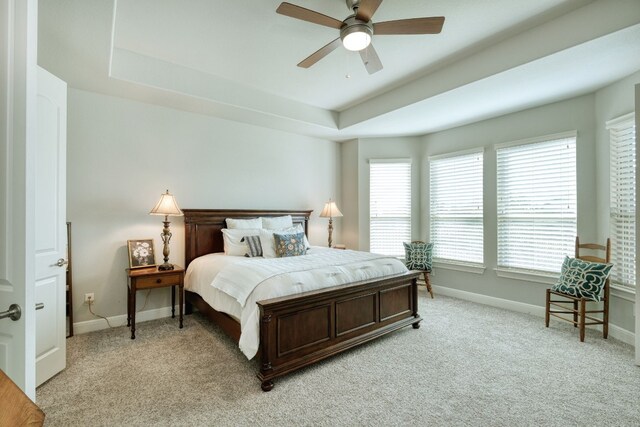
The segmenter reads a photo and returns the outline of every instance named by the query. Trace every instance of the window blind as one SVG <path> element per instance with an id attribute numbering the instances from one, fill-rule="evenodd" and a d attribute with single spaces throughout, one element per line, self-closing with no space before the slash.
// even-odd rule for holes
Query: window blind
<path id="1" fill-rule="evenodd" d="M 475 264 L 483 265 L 483 151 L 478 151 L 430 158 L 430 241 L 434 243 L 433 255 L 436 260 L 456 263 Z"/>
<path id="2" fill-rule="evenodd" d="M 398 160 L 370 160 L 370 251 L 391 256 L 404 257 L 404 251 L 403 242 L 411 242 L 411 163 L 409 159 L 402 159 Z"/>
<path id="3" fill-rule="evenodd" d="M 635 137 L 635 121 L 632 113 L 607 123 L 610 137 L 610 219 L 611 259 L 614 264 L 611 275 L 612 282 L 618 285 L 629 287 L 635 287 L 636 270 L 635 265 L 636 244 L 635 231 L 636 199 L 636 160 Z"/>
<path id="4" fill-rule="evenodd" d="M 546 272 L 559 272 L 565 255 L 573 256 L 576 231 L 577 204 L 576 187 L 576 133 L 571 133 L 546 137 L 530 141 L 496 146 L 497 164 L 498 267 Z"/>

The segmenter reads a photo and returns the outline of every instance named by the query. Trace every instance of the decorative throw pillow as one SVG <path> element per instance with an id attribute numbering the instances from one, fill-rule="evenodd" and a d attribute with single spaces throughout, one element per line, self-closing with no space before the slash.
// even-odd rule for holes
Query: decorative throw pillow
<path id="1" fill-rule="evenodd" d="M 413 270 L 424 270 L 430 272 L 432 268 L 432 255 L 433 243 L 417 242 L 413 242 L 409 244 L 403 242 L 405 249 L 405 263 L 408 269 Z"/>
<path id="2" fill-rule="evenodd" d="M 306 248 L 304 242 L 304 233 L 284 234 L 274 233 L 275 248 L 276 256 L 279 257 L 287 257 L 305 255 L 306 253 Z"/>
<path id="3" fill-rule="evenodd" d="M 226 255 L 239 256 L 245 256 L 249 251 L 247 243 L 241 240 L 246 236 L 257 235 L 260 233 L 260 229 L 233 229 L 223 228 L 221 231 L 223 235 L 224 249 Z"/>
<path id="4" fill-rule="evenodd" d="M 567 294 L 576 297 L 583 297 L 590 300 L 597 301 L 602 301 L 604 295 L 602 295 L 605 283 L 614 264 L 607 264 L 591 262 L 566 256 L 562 265 L 560 278 L 556 284 L 552 286 L 552 290 Z"/>
<path id="5" fill-rule="evenodd" d="M 260 239 L 260 235 L 254 235 L 252 236 L 247 236 L 243 237 L 242 241 L 247 243 L 249 250 L 245 255 L 245 257 L 259 257 L 263 256 L 262 248 Z"/>

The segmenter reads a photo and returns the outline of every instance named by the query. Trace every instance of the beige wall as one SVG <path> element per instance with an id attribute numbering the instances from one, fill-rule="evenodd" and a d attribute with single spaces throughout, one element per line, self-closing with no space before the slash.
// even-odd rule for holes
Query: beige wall
<path id="1" fill-rule="evenodd" d="M 181 208 L 228 208 L 313 209 L 309 237 L 312 244 L 326 245 L 327 222 L 317 216 L 328 198 L 341 199 L 340 147 L 337 143 L 234 122 L 79 90 L 70 89 L 68 102 L 68 218 L 73 228 L 73 251 L 74 321 L 94 320 L 83 303 L 84 293 L 95 292 L 95 311 L 107 317 L 120 316 L 115 323 L 126 317 L 126 239 L 155 238 L 156 261 L 162 261 L 160 234 L 162 226 L 161 217 L 147 215 L 165 189 L 170 189 Z M 170 261 L 182 265 L 184 260 L 184 227 L 182 217 L 171 220 L 172 239 Z M 164 308 L 170 304 L 169 289 L 151 291 L 145 310 Z M 138 310 L 144 304 L 144 293 L 138 294 Z M 340 240 L 340 221 L 336 225 L 336 241 Z"/>

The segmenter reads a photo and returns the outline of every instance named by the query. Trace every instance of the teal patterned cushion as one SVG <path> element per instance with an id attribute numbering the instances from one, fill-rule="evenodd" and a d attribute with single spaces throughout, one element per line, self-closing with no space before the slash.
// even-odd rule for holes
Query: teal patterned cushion
<path id="1" fill-rule="evenodd" d="M 306 253 L 306 246 L 304 242 L 304 232 L 291 234 L 284 234 L 274 233 L 275 251 L 277 257 L 287 257 L 305 255 Z"/>
<path id="2" fill-rule="evenodd" d="M 403 242 L 405 249 L 405 263 L 408 269 L 413 270 L 420 270 L 431 271 L 432 267 L 432 255 L 433 243 L 413 242 L 409 244 Z"/>
<path id="3" fill-rule="evenodd" d="M 552 286 L 552 290 L 580 298 L 581 297 L 595 301 L 602 301 L 604 285 L 614 264 L 607 264 L 590 262 L 566 256 L 562 265 L 560 278 L 556 284 Z"/>

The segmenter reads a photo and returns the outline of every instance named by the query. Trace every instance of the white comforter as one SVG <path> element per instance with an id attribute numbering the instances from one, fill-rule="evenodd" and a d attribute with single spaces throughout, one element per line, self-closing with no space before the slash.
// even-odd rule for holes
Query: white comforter
<path id="1" fill-rule="evenodd" d="M 259 258 L 249 259 L 241 257 L 231 257 L 217 254 L 203 256 L 191 262 L 185 280 L 185 288 L 199 293 L 214 309 L 234 315 L 234 310 L 220 304 L 221 297 L 210 300 L 206 297 L 206 286 L 216 288 L 232 298 L 242 307 L 240 314 L 241 334 L 239 345 L 242 352 L 251 360 L 257 352 L 259 344 L 259 313 L 257 301 L 309 291 L 353 282 L 398 274 L 408 271 L 403 263 L 395 258 L 364 252 L 312 247 L 307 255 L 296 257 L 267 259 Z"/>

